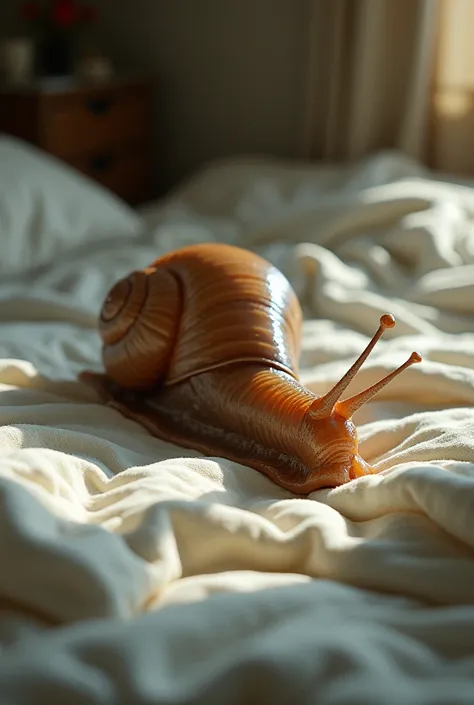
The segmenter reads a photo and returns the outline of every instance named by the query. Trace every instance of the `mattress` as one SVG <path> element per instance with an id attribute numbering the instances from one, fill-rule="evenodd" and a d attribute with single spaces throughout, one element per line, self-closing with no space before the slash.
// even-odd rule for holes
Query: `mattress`
<path id="1" fill-rule="evenodd" d="M 275 160 L 236 160 L 214 163 L 181 185 L 169 197 L 142 210 L 144 232 L 136 239 L 104 240 L 64 252 L 33 271 L 18 273 L 0 283 L 0 702 L 4 705 L 62 702 L 83 705 L 117 703 L 217 704 L 282 703 L 330 705 L 388 704 L 465 705 L 474 701 L 474 198 L 471 187 L 431 173 L 397 153 L 386 152 L 347 167 L 284 164 Z M 368 341 L 385 311 L 395 314 L 397 327 L 386 333 L 350 388 L 355 394 L 400 364 L 415 349 L 424 361 L 406 371 L 356 415 L 362 455 L 377 471 L 346 485 L 300 497 L 283 490 L 257 471 L 219 457 L 206 457 L 151 437 L 142 427 L 100 403 L 93 390 L 76 380 L 82 369 L 102 369 L 96 319 L 107 290 L 121 276 L 178 247 L 200 241 L 228 241 L 264 255 L 287 275 L 300 299 L 305 314 L 300 377 L 314 393 L 323 394 L 338 380 Z"/>

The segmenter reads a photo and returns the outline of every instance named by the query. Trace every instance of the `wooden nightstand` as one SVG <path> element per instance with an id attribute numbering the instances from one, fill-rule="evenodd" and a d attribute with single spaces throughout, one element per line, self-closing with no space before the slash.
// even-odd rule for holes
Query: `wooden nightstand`
<path id="1" fill-rule="evenodd" d="M 43 80 L 34 85 L 19 89 L 0 88 L 0 132 L 7 133 L 32 143 L 48 153 L 66 162 L 111 190 L 130 204 L 135 205 L 152 198 L 152 97 L 150 83 L 137 80 L 121 80 L 98 85 L 81 84 L 72 80 Z"/>

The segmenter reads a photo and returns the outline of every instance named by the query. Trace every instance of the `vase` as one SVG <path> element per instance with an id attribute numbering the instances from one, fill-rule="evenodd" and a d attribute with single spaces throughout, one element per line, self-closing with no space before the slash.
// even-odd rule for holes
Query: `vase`
<path id="1" fill-rule="evenodd" d="M 69 35 L 53 35 L 44 39 L 41 52 L 42 58 L 42 71 L 45 76 L 54 77 L 63 77 L 70 76 L 74 71 L 74 45 Z"/>

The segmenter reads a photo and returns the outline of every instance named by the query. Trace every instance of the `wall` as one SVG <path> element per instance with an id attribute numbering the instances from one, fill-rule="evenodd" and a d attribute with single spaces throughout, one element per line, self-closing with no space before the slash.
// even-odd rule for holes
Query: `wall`
<path id="1" fill-rule="evenodd" d="M 156 138 L 157 180 L 165 188 L 202 164 L 216 158 L 252 153 L 269 154 L 285 157 L 298 156 L 301 148 L 308 20 L 308 0 L 95 0 L 102 14 L 101 40 L 122 67 L 153 73 L 156 90 Z M 11 0 L 0 0 L 0 34 L 13 30 L 16 3 Z"/>

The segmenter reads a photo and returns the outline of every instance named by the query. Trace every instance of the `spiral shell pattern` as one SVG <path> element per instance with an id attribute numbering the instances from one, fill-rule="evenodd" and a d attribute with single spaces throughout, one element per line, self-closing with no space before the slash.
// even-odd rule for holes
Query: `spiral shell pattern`
<path id="1" fill-rule="evenodd" d="M 123 387 L 131 389 L 150 389 L 161 384 L 172 385 L 206 371 L 245 362 L 277 368 L 297 378 L 302 316 L 298 300 L 289 283 L 282 273 L 258 255 L 234 246 L 210 243 L 181 248 L 157 260 L 147 269 L 133 273 L 116 284 L 109 293 L 102 307 L 99 330 L 103 341 L 103 360 L 108 376 Z"/>

